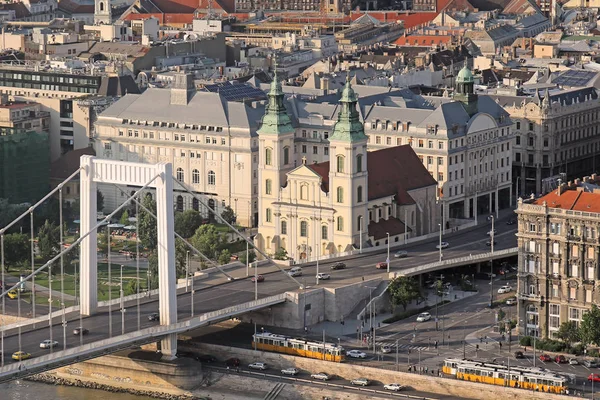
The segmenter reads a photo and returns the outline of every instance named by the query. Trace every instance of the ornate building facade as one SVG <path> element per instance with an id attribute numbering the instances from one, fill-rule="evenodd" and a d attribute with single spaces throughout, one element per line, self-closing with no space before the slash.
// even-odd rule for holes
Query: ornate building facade
<path id="1" fill-rule="evenodd" d="M 579 325 L 583 316 L 593 303 L 597 304 L 600 299 L 599 292 L 600 278 L 598 264 L 600 253 L 599 237 L 600 233 L 600 199 L 599 186 L 600 180 L 594 175 L 574 182 L 564 183 L 556 189 L 536 200 L 519 200 L 517 209 L 518 219 L 518 238 L 519 256 L 518 279 L 518 309 L 520 333 L 543 338 L 553 338 L 563 322 L 572 321 Z"/>

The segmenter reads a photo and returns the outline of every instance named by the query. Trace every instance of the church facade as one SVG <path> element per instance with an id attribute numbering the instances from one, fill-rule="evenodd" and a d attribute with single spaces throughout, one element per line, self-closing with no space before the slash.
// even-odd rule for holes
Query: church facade
<path id="1" fill-rule="evenodd" d="M 399 244 L 416 233 L 425 234 L 438 230 L 439 208 L 436 204 L 437 184 L 410 145 L 391 147 L 383 150 L 367 152 L 367 137 L 357 109 L 358 98 L 348 80 L 341 94 L 338 118 L 329 141 L 329 161 L 311 164 L 307 163 L 305 155 L 298 161 L 294 143 L 295 132 L 285 107 L 281 85 L 275 76 L 268 95 L 269 101 L 259 131 L 259 229 L 255 239 L 256 245 L 268 254 L 273 254 L 280 248 L 285 249 L 289 257 L 296 260 L 314 259 L 321 256 L 342 254 L 355 249 L 392 244 Z"/>

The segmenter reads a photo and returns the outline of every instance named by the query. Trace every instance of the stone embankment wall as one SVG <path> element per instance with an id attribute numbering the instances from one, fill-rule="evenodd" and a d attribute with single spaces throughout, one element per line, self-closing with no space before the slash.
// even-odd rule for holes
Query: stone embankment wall
<path id="1" fill-rule="evenodd" d="M 453 396 L 466 399 L 483 400 L 509 399 L 522 400 L 565 400 L 566 396 L 524 390 L 462 381 L 451 378 L 446 378 L 402 372 L 364 366 L 356 363 L 335 363 L 280 354 L 208 344 L 195 343 L 181 346 L 181 349 L 195 350 L 200 353 L 213 355 L 218 358 L 225 359 L 232 357 L 237 357 L 245 364 L 257 361 L 265 362 L 274 370 L 287 367 L 295 367 L 303 371 L 316 372 L 323 372 L 349 379 L 365 377 L 371 380 L 386 383 L 397 382 L 408 386 L 417 391 L 446 396 Z"/>

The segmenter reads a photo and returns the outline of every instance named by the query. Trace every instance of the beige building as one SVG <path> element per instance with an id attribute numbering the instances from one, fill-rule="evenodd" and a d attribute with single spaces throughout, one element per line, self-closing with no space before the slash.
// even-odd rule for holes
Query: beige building
<path id="1" fill-rule="evenodd" d="M 255 238 L 258 248 L 272 254 L 282 247 L 294 260 L 305 260 L 330 255 L 340 255 L 359 248 L 385 246 L 388 242 L 401 243 L 416 230 L 424 234 L 437 230 L 436 183 L 409 146 L 400 146 L 367 153 L 367 138 L 356 107 L 358 99 L 348 80 L 342 92 L 339 107 L 338 119 L 329 138 L 329 161 L 311 164 L 307 164 L 307 157 L 292 151 L 294 131 L 284 105 L 281 85 L 275 76 L 269 95 L 269 104 L 258 133 L 262 157 L 259 164 L 259 186 L 261 190 L 259 201 L 260 216 L 259 231 Z M 294 168 L 299 157 L 301 164 Z"/>
<path id="2" fill-rule="evenodd" d="M 518 235 L 519 258 L 518 281 L 518 304 L 519 326 L 523 329 L 520 333 L 545 338 L 553 338 L 562 323 L 572 321 L 578 324 L 591 305 L 600 301 L 596 288 L 600 279 L 598 262 L 600 255 L 598 240 L 600 232 L 600 179 L 594 175 L 582 182 L 578 180 L 562 185 L 546 195 L 533 201 L 520 200 L 516 211 L 518 215 Z"/>
<path id="3" fill-rule="evenodd" d="M 42 106 L 38 103 L 22 101 L 9 101 L 7 95 L 0 96 L 0 127 L 5 128 L 10 128 L 14 130 L 40 133 L 49 131 L 50 123 L 50 113 L 46 111 L 42 111 Z"/>

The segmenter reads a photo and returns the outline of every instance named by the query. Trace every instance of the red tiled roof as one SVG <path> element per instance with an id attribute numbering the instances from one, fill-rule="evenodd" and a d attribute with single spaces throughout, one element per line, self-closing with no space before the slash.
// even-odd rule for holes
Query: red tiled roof
<path id="1" fill-rule="evenodd" d="M 555 190 L 534 201 L 533 204 L 542 205 L 545 201 L 548 207 L 553 208 L 586 212 L 600 213 L 600 193 L 587 192 L 576 190 L 566 190 L 560 196 L 557 190 Z"/>
<path id="2" fill-rule="evenodd" d="M 175 14 L 168 13 L 164 14 L 164 24 L 170 24 L 168 23 L 179 24 L 192 24 L 194 18 L 194 14 Z"/>
<path id="3" fill-rule="evenodd" d="M 368 184 L 368 200 L 373 200 L 389 196 L 396 195 L 396 201 L 400 204 L 414 204 L 414 201 L 408 193 L 408 191 L 428 186 L 436 185 L 437 183 L 424 166 L 410 145 L 403 145 L 370 152 L 367 153 L 367 170 L 369 175 Z M 329 161 L 308 166 L 321 177 L 323 190 L 329 192 Z"/>
<path id="4" fill-rule="evenodd" d="M 411 13 L 394 11 L 386 12 L 369 12 L 370 16 L 375 18 L 380 21 L 385 22 L 392 22 L 400 20 L 404 22 L 404 28 L 406 29 L 415 27 L 426 24 L 433 20 L 436 16 L 450 4 L 451 0 L 436 0 L 436 6 L 437 12 L 423 12 Z M 351 19 L 354 21 L 364 15 L 364 12 L 351 12 Z"/>
<path id="5" fill-rule="evenodd" d="M 158 9 L 164 13 L 183 14 L 188 13 L 192 13 L 198 8 L 199 4 L 199 0 L 153 0 L 152 2 Z"/>
<path id="6" fill-rule="evenodd" d="M 84 5 L 80 4 L 72 0 L 61 0 L 58 4 L 58 8 L 70 14 L 94 14 L 94 4 Z"/>
<path id="7" fill-rule="evenodd" d="M 393 44 L 400 45 L 407 45 L 424 46 L 428 46 L 436 44 L 445 44 L 450 43 L 452 36 L 430 35 L 413 35 L 411 36 L 404 36 L 397 39 Z"/>
<path id="8" fill-rule="evenodd" d="M 411 228 L 406 228 L 403 222 L 398 219 L 394 217 L 389 217 L 387 220 L 381 219 L 376 223 L 371 221 L 368 226 L 368 235 L 373 236 L 374 240 L 380 240 L 386 238 L 388 232 L 392 235 L 403 233 L 405 232 L 405 229 L 409 232 L 411 232 Z"/>

